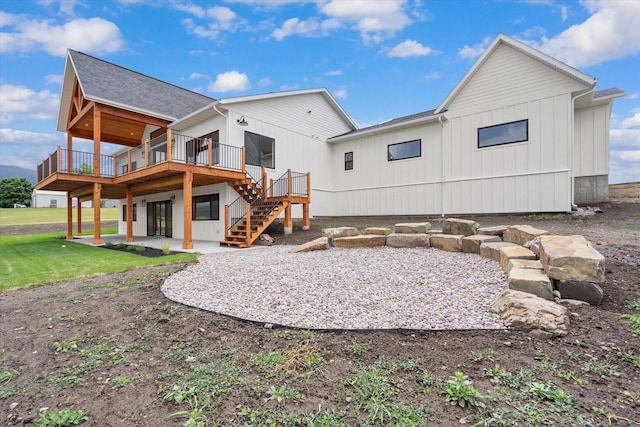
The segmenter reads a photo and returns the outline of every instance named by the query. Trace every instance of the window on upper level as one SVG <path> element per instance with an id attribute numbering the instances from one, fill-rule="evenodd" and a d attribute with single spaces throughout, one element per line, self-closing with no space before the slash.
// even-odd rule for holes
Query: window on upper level
<path id="1" fill-rule="evenodd" d="M 478 128 L 478 148 L 489 147 L 499 145 L 528 141 L 528 119 L 518 121 L 496 125 L 480 128 Z"/>
<path id="2" fill-rule="evenodd" d="M 353 152 L 346 152 L 344 155 L 344 169 L 347 170 L 353 170 Z"/>
<path id="3" fill-rule="evenodd" d="M 388 161 L 392 161 L 420 157 L 421 155 L 421 139 L 416 140 L 393 144 L 388 145 Z"/>
<path id="4" fill-rule="evenodd" d="M 245 153 L 245 160 L 248 165 L 263 166 L 266 168 L 275 168 L 275 160 L 274 156 L 275 148 L 275 139 L 265 136 L 245 131 L 244 137 Z"/>

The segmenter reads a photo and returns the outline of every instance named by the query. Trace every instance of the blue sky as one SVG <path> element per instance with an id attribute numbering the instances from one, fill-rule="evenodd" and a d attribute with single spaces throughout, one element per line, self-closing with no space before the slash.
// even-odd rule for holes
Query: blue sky
<path id="1" fill-rule="evenodd" d="M 220 98 L 296 89 L 326 87 L 357 124 L 363 126 L 437 107 L 497 34 L 501 32 L 521 40 L 599 79 L 598 90 L 615 87 L 623 89 L 627 96 L 615 100 L 611 123 L 610 183 L 640 181 L 640 0 L 505 0 L 499 1 L 445 0 L 225 0 L 221 1 L 169 0 L 1 0 L 0 11 L 0 163 L 33 168 L 59 145 L 66 146 L 65 134 L 54 131 L 66 51 L 69 47 L 215 98 Z M 82 142 L 74 143 L 74 149 L 82 149 Z"/>

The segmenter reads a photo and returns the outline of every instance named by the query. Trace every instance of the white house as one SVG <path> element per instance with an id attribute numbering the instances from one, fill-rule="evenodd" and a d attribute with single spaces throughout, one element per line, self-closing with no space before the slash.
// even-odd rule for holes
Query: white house
<path id="1" fill-rule="evenodd" d="M 109 197 L 121 199 L 120 232 L 133 241 L 134 236 L 161 235 L 184 239 L 184 247 L 190 247 L 192 238 L 249 244 L 277 215 L 285 212 L 285 230 L 291 230 L 291 217 L 301 217 L 306 227 L 311 216 L 386 215 L 448 215 L 473 213 L 568 212 L 573 203 L 590 203 L 608 200 L 609 120 L 614 99 L 625 95 L 619 88 L 596 91 L 596 79 L 501 33 L 437 108 L 359 129 L 324 88 L 213 100 L 75 51 L 69 51 L 57 128 L 68 133 L 68 148 L 52 154 L 38 169 L 38 189 L 62 189 L 81 200 Z M 71 136 L 93 138 L 95 151 L 89 158 L 73 158 Z M 110 158 L 99 154 L 100 141 L 128 146 Z M 93 163 L 92 177 L 84 177 L 77 165 L 101 158 Z M 251 223 L 267 208 L 264 223 Z M 99 240 L 99 217 L 93 224 Z"/>

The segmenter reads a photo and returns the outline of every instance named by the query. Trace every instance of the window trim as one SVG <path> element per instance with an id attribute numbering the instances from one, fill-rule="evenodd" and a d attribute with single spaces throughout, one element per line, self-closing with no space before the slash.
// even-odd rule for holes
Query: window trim
<path id="1" fill-rule="evenodd" d="M 529 141 L 529 131 L 528 126 L 529 118 L 525 119 L 519 120 L 483 127 L 477 128 L 477 148 L 479 149 L 511 144 Z M 481 145 L 481 131 L 498 127 L 503 127 L 520 123 L 525 122 L 525 132 L 524 139 L 518 139 L 510 140 L 503 142 L 494 143 L 486 145 Z"/>
<path id="2" fill-rule="evenodd" d="M 219 193 L 213 193 L 209 194 L 199 195 L 192 196 L 192 221 L 216 221 L 220 219 L 220 200 Z M 204 199 L 199 203 L 209 203 L 209 218 L 197 218 L 197 199 Z M 214 209 L 213 206 L 214 198 L 218 209 Z"/>
<path id="3" fill-rule="evenodd" d="M 354 166 L 354 160 L 353 151 L 349 151 L 351 152 L 345 152 L 344 155 L 344 171 L 353 170 Z M 348 155 L 350 155 L 350 159 L 349 160 Z"/>
<path id="4" fill-rule="evenodd" d="M 261 167 L 263 166 L 268 169 L 275 169 L 276 165 L 275 159 L 276 143 L 275 138 L 249 131 L 244 131 L 244 146 L 247 151 L 247 135 L 251 135 L 256 136 L 260 138 L 258 144 L 259 154 L 259 158 L 260 164 L 256 165 L 249 163 L 249 157 L 247 154 L 245 162 L 250 165 Z M 263 138 L 271 141 L 271 165 L 267 166 L 262 164 L 262 152 L 261 147 Z"/>
<path id="5" fill-rule="evenodd" d="M 132 221 L 132 222 L 136 222 L 137 220 L 137 204 L 133 202 Z M 126 203 L 122 205 L 122 215 L 123 213 L 122 221 L 125 222 L 127 221 L 127 205 Z"/>
<path id="6" fill-rule="evenodd" d="M 411 140 L 387 145 L 387 161 L 389 162 L 409 159 L 422 157 L 422 142 L 421 138 Z M 394 158 L 391 156 L 390 149 L 393 146 L 415 143 L 418 142 L 419 151 L 417 155 L 410 156 L 398 158 Z"/>

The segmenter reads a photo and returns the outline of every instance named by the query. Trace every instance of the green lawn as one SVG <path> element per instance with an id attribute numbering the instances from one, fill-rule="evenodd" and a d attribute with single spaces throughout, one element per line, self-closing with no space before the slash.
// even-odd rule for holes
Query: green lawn
<path id="1" fill-rule="evenodd" d="M 67 220 L 67 210 L 62 208 L 24 208 L 20 209 L 4 208 L 0 210 L 0 226 L 11 225 L 22 225 L 52 223 L 65 223 Z M 118 220 L 118 208 L 114 207 L 112 208 L 101 208 L 101 221 Z M 93 216 L 94 212 L 93 208 L 82 208 L 82 221 L 93 221 Z M 74 224 L 77 219 L 77 208 L 73 208 L 73 218 Z"/>
<path id="2" fill-rule="evenodd" d="M 0 236 L 0 290 L 57 281 L 102 273 L 110 273 L 145 266 L 195 260 L 198 256 L 194 252 L 163 256 L 158 258 L 149 258 L 131 253 L 119 252 L 59 239 L 59 233 L 48 233 L 46 234 L 16 235 Z M 26 209 L 14 209 L 19 212 Z"/>

